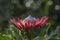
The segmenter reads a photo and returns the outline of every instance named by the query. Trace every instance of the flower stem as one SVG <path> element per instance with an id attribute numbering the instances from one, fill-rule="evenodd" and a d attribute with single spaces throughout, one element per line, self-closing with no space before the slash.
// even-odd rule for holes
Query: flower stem
<path id="1" fill-rule="evenodd" d="M 27 40 L 31 40 L 29 35 L 27 30 L 26 33 Z"/>

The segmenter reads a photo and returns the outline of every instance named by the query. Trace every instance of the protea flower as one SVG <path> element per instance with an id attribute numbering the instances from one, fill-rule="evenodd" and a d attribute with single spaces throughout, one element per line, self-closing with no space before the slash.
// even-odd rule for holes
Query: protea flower
<path id="1" fill-rule="evenodd" d="M 40 21 L 39 21 L 33 17 L 31 16 L 29 16 L 23 20 L 20 20 L 19 17 L 17 22 L 16 19 L 12 19 L 11 21 L 20 31 L 22 29 L 22 25 L 24 25 L 24 27 L 27 31 L 30 27 L 30 26 L 34 26 L 34 28 L 36 28 L 42 25 L 46 24 L 46 22 L 48 19 L 49 18 L 45 16 L 40 19 Z"/>

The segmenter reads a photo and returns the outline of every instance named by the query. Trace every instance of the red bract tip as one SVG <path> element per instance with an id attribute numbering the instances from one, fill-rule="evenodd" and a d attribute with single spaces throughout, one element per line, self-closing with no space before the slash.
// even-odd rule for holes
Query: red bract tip
<path id="1" fill-rule="evenodd" d="M 12 23 L 20 30 L 22 29 L 22 25 L 14 19 L 12 19 Z"/>
<path id="2" fill-rule="evenodd" d="M 20 18 L 18 18 L 18 22 L 22 25 L 22 20 L 21 22 Z"/>
<path id="3" fill-rule="evenodd" d="M 16 20 L 15 19 L 11 19 L 11 22 L 14 24 L 16 24 Z"/>
<path id="4" fill-rule="evenodd" d="M 36 28 L 37 21 L 35 19 L 33 23 L 34 28 Z"/>
<path id="5" fill-rule="evenodd" d="M 26 28 L 27 32 L 30 27 L 30 21 L 29 19 L 27 23 L 25 23 L 25 30 Z"/>
<path id="6" fill-rule="evenodd" d="M 18 22 L 17 22 L 16 26 L 20 31 L 22 29 L 22 25 Z"/>
<path id="7" fill-rule="evenodd" d="M 48 19 L 48 17 L 44 16 L 46 17 L 42 17 L 42 18 L 38 24 L 41 25 L 45 24 Z"/>

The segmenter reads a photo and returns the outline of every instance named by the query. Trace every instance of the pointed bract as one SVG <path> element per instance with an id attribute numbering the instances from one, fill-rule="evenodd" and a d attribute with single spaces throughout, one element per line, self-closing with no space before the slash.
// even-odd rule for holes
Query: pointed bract
<path id="1" fill-rule="evenodd" d="M 20 31 L 22 29 L 22 25 L 14 19 L 12 19 L 11 21 Z"/>
<path id="2" fill-rule="evenodd" d="M 33 23 L 34 28 L 36 28 L 37 21 L 35 19 Z"/>
<path id="3" fill-rule="evenodd" d="M 40 25 L 40 26 L 45 24 L 48 19 L 49 18 L 45 16 L 43 17 L 42 17 L 38 24 Z"/>
<path id="4" fill-rule="evenodd" d="M 29 19 L 27 23 L 25 23 L 25 29 L 28 30 L 30 28 L 31 24 L 30 25 L 30 21 Z"/>
<path id="5" fill-rule="evenodd" d="M 21 22 L 20 18 L 18 18 L 18 22 L 22 25 L 22 20 Z"/>

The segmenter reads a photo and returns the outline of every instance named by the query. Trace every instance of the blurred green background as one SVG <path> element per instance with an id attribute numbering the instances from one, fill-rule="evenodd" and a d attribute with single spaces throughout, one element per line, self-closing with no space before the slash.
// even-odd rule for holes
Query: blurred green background
<path id="1" fill-rule="evenodd" d="M 18 18 L 18 17 L 23 19 L 29 15 L 32 15 L 33 17 L 40 18 L 43 16 L 48 16 L 49 18 L 49 20 L 47 21 L 51 22 L 52 26 L 48 32 L 47 34 L 49 35 L 50 34 L 54 32 L 55 33 L 60 33 L 60 0 L 0 0 L 0 33 L 5 33 L 5 31 L 9 28 L 9 24 L 10 18 Z"/>

